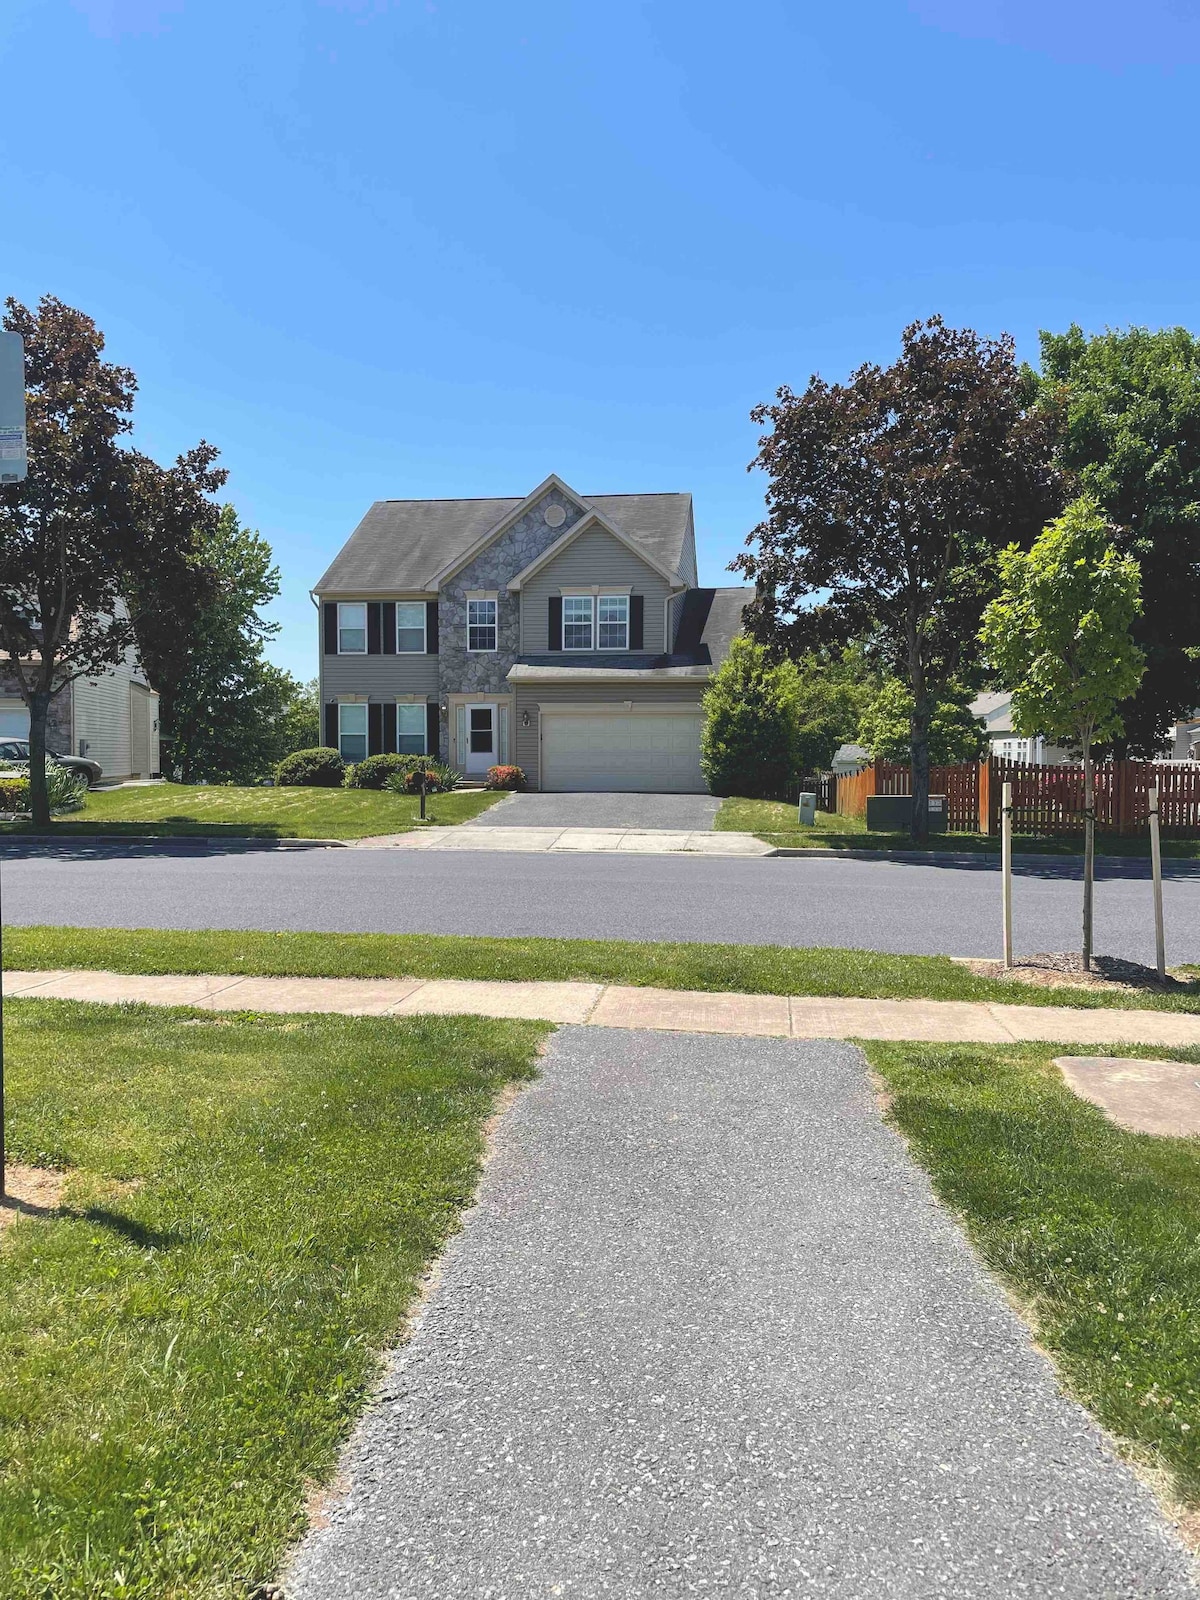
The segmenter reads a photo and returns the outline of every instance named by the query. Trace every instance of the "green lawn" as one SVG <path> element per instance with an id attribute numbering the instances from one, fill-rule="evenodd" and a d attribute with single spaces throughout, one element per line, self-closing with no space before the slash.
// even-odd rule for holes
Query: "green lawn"
<path id="1" fill-rule="evenodd" d="M 264 1017 L 30 1001 L 6 1005 L 11 1157 L 68 1170 L 63 1210 L 49 1217 L 18 1216 L 0 1248 L 0 1593 L 8 1600 L 232 1600 L 257 1594 L 300 1529 L 309 1486 L 329 1480 L 342 1441 L 379 1367 L 379 1353 L 397 1338 L 420 1275 L 454 1228 L 476 1185 L 484 1124 L 503 1085 L 531 1077 L 543 1026 L 460 1018 L 382 1019 Z"/>
<path id="2" fill-rule="evenodd" d="M 1183 1504 L 1200 1506 L 1200 1201 L 1200 1141 L 1158 1138 L 1124 1132 L 1067 1089 L 1050 1060 L 1063 1046 L 937 1046 L 871 1042 L 863 1047 L 891 1095 L 890 1114 L 948 1206 L 960 1216 L 983 1261 L 1003 1277 L 1026 1309 L 1039 1343 L 1052 1355 L 1072 1392 L 1142 1460 L 1166 1469 Z M 1200 1051 L 1168 1052 L 1137 1047 L 1113 1052 L 1200 1062 Z"/>
<path id="3" fill-rule="evenodd" d="M 54 833 L 69 834 L 104 833 L 356 839 L 372 835 L 411 831 L 419 813 L 419 799 L 397 796 L 384 791 L 298 787 L 236 787 L 167 784 L 92 792 L 82 811 L 54 821 Z M 435 824 L 457 824 L 471 820 L 502 797 L 497 792 L 465 791 L 429 797 L 426 812 Z M 29 831 L 30 824 L 0 824 L 0 831 Z"/>
<path id="4" fill-rule="evenodd" d="M 732 797 L 724 800 L 713 825 L 717 831 L 749 832 L 778 848 L 799 848 L 893 850 L 914 848 L 910 835 L 867 831 L 864 818 L 817 812 L 815 826 L 801 829 L 797 823 L 797 808 L 793 804 Z M 957 832 L 929 836 L 928 849 L 961 852 L 1000 853 L 999 836 Z M 1014 851 L 1028 854 L 1082 854 L 1082 836 L 1014 836 Z M 1097 834 L 1097 853 L 1128 857 L 1149 856 L 1149 837 Z M 1163 839 L 1162 852 L 1166 858 L 1200 859 L 1200 839 Z"/>
<path id="5" fill-rule="evenodd" d="M 217 973 L 320 977 L 397 977 L 523 980 L 578 980 L 690 990 L 848 997 L 974 1000 L 1085 1008 L 1108 1007 L 1200 1012 L 1200 980 L 1164 992 L 1044 988 L 979 977 L 947 957 L 903 956 L 868 951 L 765 946 L 412 935 L 98 929 L 7 926 L 3 938 L 3 961 L 9 970 L 83 968 L 139 973 Z"/>

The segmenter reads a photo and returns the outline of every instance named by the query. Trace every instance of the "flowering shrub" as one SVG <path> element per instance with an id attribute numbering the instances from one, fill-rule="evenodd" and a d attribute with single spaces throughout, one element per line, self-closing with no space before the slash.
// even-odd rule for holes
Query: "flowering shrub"
<path id="1" fill-rule="evenodd" d="M 515 765 L 497 765 L 488 769 L 484 786 L 491 790 L 514 790 L 524 788 L 527 782 L 526 776 L 521 768 Z"/>
<path id="2" fill-rule="evenodd" d="M 384 787 L 390 792 L 408 796 L 420 794 L 424 775 L 426 794 L 433 794 L 453 790 L 458 782 L 458 773 L 430 757 L 404 757 L 399 758 L 411 764 L 406 771 L 395 772 L 387 778 Z"/>

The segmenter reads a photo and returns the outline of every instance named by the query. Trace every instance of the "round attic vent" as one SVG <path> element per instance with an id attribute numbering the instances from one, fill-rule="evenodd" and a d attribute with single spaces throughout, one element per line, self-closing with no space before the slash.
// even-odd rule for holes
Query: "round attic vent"
<path id="1" fill-rule="evenodd" d="M 566 519 L 565 509 L 559 504 L 550 504 L 544 510 L 544 520 L 547 525 L 553 528 L 561 527 Z"/>

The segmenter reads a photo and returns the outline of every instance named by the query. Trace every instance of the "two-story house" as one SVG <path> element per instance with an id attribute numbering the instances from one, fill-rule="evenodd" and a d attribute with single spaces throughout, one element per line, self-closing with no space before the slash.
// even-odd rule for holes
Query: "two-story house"
<path id="1" fill-rule="evenodd" d="M 493 764 L 516 763 L 533 786 L 548 790 L 703 792 L 699 755 L 703 688 L 738 630 L 751 590 L 699 588 L 691 495 L 681 493 L 582 496 L 553 475 L 525 498 L 379 501 L 373 504 L 312 593 L 320 612 L 320 677 L 324 739 L 350 762 L 383 751 L 437 754 L 469 779 L 481 778 Z"/>

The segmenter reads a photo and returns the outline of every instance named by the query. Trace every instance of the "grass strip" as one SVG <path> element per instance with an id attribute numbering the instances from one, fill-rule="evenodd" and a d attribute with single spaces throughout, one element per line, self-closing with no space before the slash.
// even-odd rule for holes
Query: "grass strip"
<path id="1" fill-rule="evenodd" d="M 713 825 L 717 831 L 749 832 L 775 848 L 896 851 L 914 849 L 909 833 L 867 832 L 864 818 L 817 812 L 813 827 L 798 828 L 796 806 L 780 802 L 735 798 L 724 799 Z M 957 832 L 931 835 L 923 849 L 953 853 L 999 854 L 1000 839 L 994 835 Z M 1082 836 L 1015 836 L 1014 851 L 1019 854 L 1082 856 Z M 1096 841 L 1097 854 L 1131 858 L 1150 857 L 1149 837 L 1099 834 Z M 1200 859 L 1200 839 L 1163 839 L 1162 855 L 1177 859 Z"/>
<path id="2" fill-rule="evenodd" d="M 960 1216 L 981 1258 L 1009 1284 L 1072 1392 L 1143 1461 L 1166 1469 L 1184 1506 L 1200 1505 L 1200 1248 L 1200 1141 L 1159 1138 L 1124 1131 L 1066 1087 L 1051 1060 L 1063 1047 L 869 1043 L 862 1047 L 891 1094 L 889 1117 L 902 1131 L 944 1202 Z M 1200 1062 L 1200 1050 L 1160 1051 L 1138 1046 L 1112 1052 Z"/>
<path id="3" fill-rule="evenodd" d="M 99 834 L 281 838 L 320 838 L 346 840 L 411 831 L 418 824 L 419 800 L 382 791 L 288 787 L 195 786 L 169 783 L 91 792 L 82 811 L 54 821 L 52 831 L 65 837 Z M 470 821 L 502 797 L 495 792 L 465 791 L 430 797 L 426 809 L 433 825 L 454 825 Z M 3 823 L 0 832 L 19 833 L 33 831 L 30 823 Z"/>
<path id="4" fill-rule="evenodd" d="M 79 968 L 153 974 L 213 973 L 262 976 L 455 978 L 519 981 L 576 980 L 699 991 L 846 997 L 986 1001 L 1039 1006 L 1200 1012 L 1200 980 L 1164 993 L 1035 986 L 980 977 L 947 957 L 894 955 L 870 951 L 772 946 L 427 935 L 101 929 L 9 926 L 3 932 L 4 967 L 19 970 Z"/>
<path id="5" fill-rule="evenodd" d="M 421 1273 L 441 1248 L 476 1186 L 485 1122 L 503 1085 L 532 1076 L 542 1025 L 461 1018 L 220 1017 L 194 1011 L 27 1001 L 6 1006 L 12 1159 L 69 1169 L 63 1210 L 45 1217 L 17 1216 L 0 1248 L 5 1290 L 0 1302 L 0 1592 L 9 1600 L 207 1600 L 258 1593 L 303 1525 L 305 1496 L 332 1473 L 339 1445 L 362 1405 L 384 1349 L 397 1338 Z"/>

